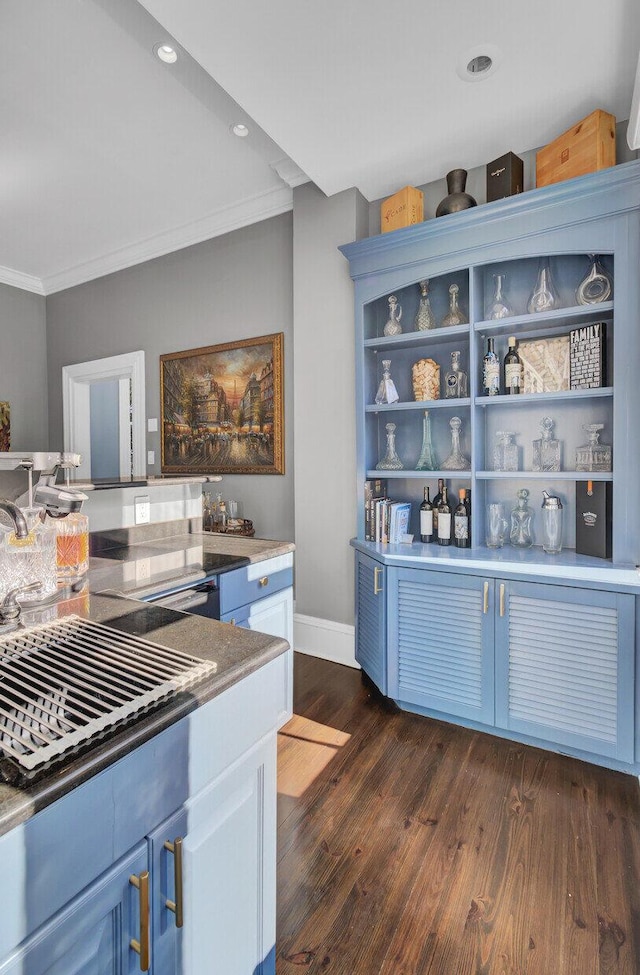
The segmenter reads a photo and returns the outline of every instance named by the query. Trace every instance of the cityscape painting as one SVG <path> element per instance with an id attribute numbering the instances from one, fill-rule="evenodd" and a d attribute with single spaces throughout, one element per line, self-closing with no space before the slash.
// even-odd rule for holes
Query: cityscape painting
<path id="1" fill-rule="evenodd" d="M 270 335 L 160 356 L 160 381 L 162 428 L 162 472 L 167 474 L 284 473 L 282 368 L 283 362 L 283 332 Z"/>

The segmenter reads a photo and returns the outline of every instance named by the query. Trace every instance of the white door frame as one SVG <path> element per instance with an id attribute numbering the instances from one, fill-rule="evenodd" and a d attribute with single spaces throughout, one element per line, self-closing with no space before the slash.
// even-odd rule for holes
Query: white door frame
<path id="1" fill-rule="evenodd" d="M 91 478 L 90 429 L 90 384 L 102 380 L 120 380 L 120 413 L 121 423 L 126 414 L 126 423 L 128 427 L 128 390 L 131 383 L 133 459 L 134 470 L 129 473 L 129 443 L 120 438 L 120 458 L 121 470 L 136 476 L 144 475 L 146 471 L 145 444 L 146 435 L 145 378 L 144 351 L 133 352 L 63 367 L 62 372 L 63 398 L 63 426 L 64 450 L 82 454 L 82 462 L 77 474 L 87 479 Z"/>

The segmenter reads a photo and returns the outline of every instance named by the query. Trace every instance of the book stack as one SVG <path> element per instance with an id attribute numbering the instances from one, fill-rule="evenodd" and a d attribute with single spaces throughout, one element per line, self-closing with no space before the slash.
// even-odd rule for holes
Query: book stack
<path id="1" fill-rule="evenodd" d="M 408 531 L 411 511 L 411 503 L 395 501 L 386 497 L 386 485 L 382 480 L 365 481 L 365 540 L 375 542 L 397 544 Z"/>

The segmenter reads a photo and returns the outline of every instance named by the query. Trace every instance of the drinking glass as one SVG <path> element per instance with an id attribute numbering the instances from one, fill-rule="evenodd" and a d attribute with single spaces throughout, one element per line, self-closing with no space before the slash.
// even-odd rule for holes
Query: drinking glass
<path id="1" fill-rule="evenodd" d="M 501 501 L 487 504 L 486 513 L 486 533 L 485 537 L 487 547 L 492 548 L 499 548 L 503 546 L 508 529 L 508 524 L 505 517 L 504 505 Z"/>

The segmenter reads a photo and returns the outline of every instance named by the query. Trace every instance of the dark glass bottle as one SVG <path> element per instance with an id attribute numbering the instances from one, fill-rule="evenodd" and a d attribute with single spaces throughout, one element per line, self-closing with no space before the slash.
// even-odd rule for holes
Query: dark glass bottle
<path id="1" fill-rule="evenodd" d="M 426 543 L 433 542 L 434 538 L 433 529 L 433 506 L 430 501 L 429 494 L 429 487 L 424 487 L 424 499 L 419 509 L 420 525 L 420 536 L 421 542 Z"/>
<path id="2" fill-rule="evenodd" d="M 504 390 L 506 394 L 518 394 L 522 392 L 523 380 L 523 365 L 516 348 L 516 339 L 512 335 L 508 340 L 509 347 L 504 359 L 504 368 L 503 372 L 504 380 Z"/>
<path id="3" fill-rule="evenodd" d="M 447 546 L 451 544 L 451 536 L 452 520 L 451 509 L 448 502 L 447 493 L 447 488 L 443 486 L 442 493 L 442 500 L 438 507 L 438 531 L 437 540 L 439 545 Z"/>
<path id="4" fill-rule="evenodd" d="M 500 392 L 500 364 L 498 356 L 494 349 L 494 340 L 491 336 L 488 340 L 488 345 L 487 350 L 483 358 L 483 391 L 485 395 L 498 395 Z"/>
<path id="5" fill-rule="evenodd" d="M 470 547 L 469 515 L 466 503 L 466 489 L 458 489 L 459 502 L 454 512 L 453 519 L 454 524 L 453 529 L 454 543 L 456 547 L 465 548 Z"/>
<path id="6" fill-rule="evenodd" d="M 442 500 L 442 495 L 445 481 L 442 479 L 438 479 L 438 491 L 434 498 L 432 503 L 433 511 L 433 532 L 434 540 L 437 540 L 438 536 L 438 512 L 439 506 Z"/>

